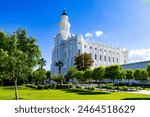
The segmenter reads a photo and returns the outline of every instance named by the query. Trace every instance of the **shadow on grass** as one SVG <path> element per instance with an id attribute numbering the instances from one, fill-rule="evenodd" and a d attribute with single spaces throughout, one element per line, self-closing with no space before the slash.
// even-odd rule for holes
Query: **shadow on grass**
<path id="1" fill-rule="evenodd" d="M 150 98 L 123 98 L 125 99 L 121 99 L 124 100 L 150 100 Z"/>
<path id="2" fill-rule="evenodd" d="M 64 91 L 68 93 L 76 93 L 80 95 L 93 95 L 106 94 L 110 94 L 110 92 L 96 91 L 89 90 L 81 89 L 65 89 L 61 90 Z"/>

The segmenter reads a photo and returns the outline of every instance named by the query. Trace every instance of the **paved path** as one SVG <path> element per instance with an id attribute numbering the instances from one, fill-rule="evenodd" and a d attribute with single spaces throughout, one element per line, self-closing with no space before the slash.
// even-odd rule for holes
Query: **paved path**
<path id="1" fill-rule="evenodd" d="M 133 91 L 129 93 L 133 93 L 140 94 L 145 94 L 150 95 L 150 91 L 146 90 L 140 90 L 138 91 Z"/>

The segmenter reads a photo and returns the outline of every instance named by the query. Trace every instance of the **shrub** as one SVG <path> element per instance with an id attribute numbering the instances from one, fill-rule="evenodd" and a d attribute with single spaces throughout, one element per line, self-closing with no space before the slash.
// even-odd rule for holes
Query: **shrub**
<path id="1" fill-rule="evenodd" d="M 62 89 L 62 85 L 61 84 L 57 84 L 56 87 L 56 89 Z"/>
<path id="2" fill-rule="evenodd" d="M 33 84 L 27 84 L 24 86 L 32 88 L 37 88 L 37 86 Z"/>
<path id="3" fill-rule="evenodd" d="M 38 84 L 37 90 L 38 89 L 39 90 L 43 90 L 44 89 L 44 85 Z"/>
<path id="4" fill-rule="evenodd" d="M 93 86 L 89 89 L 91 90 L 95 90 L 95 87 Z"/>
<path id="5" fill-rule="evenodd" d="M 44 89 L 49 89 L 49 85 L 44 85 Z"/>
<path id="6" fill-rule="evenodd" d="M 57 86 L 56 84 L 56 89 L 68 89 L 73 88 L 72 84 L 58 84 Z"/>
<path id="7" fill-rule="evenodd" d="M 52 89 L 56 89 L 56 84 L 52 84 L 47 86 L 49 87 L 47 88 Z"/>
<path id="8" fill-rule="evenodd" d="M 64 89 L 68 89 L 73 88 L 73 85 L 71 84 L 65 84 L 61 87 Z"/>
<path id="9" fill-rule="evenodd" d="M 93 86 L 89 86 L 91 87 L 85 87 L 85 89 L 91 90 L 95 90 L 95 87 Z"/>
<path id="10" fill-rule="evenodd" d="M 129 87 L 128 90 L 136 90 L 136 88 L 134 87 Z"/>
<path id="11" fill-rule="evenodd" d="M 143 88 L 139 86 L 140 87 L 136 87 L 136 90 L 142 90 Z"/>
<path id="12" fill-rule="evenodd" d="M 102 86 L 102 88 L 111 89 L 113 88 L 113 84 L 109 83 L 108 85 L 108 83 L 104 86 Z"/>
<path id="13" fill-rule="evenodd" d="M 76 88 L 82 89 L 82 87 L 77 85 Z"/>
<path id="14" fill-rule="evenodd" d="M 120 87 L 120 91 L 121 90 L 127 91 L 128 89 L 128 87 L 127 86 L 124 86 Z"/>

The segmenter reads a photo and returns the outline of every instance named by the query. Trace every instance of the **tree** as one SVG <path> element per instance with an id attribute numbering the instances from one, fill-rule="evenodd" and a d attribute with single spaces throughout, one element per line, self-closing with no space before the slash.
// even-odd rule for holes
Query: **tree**
<path id="1" fill-rule="evenodd" d="M 88 69 L 86 70 L 85 71 L 83 75 L 83 77 L 86 81 L 89 80 L 89 84 L 92 79 L 93 74 L 93 70 L 92 69 Z"/>
<path id="2" fill-rule="evenodd" d="M 105 78 L 111 79 L 113 82 L 113 92 L 114 90 L 115 80 L 118 80 L 116 81 L 121 80 L 123 79 L 125 75 L 122 67 L 118 65 L 109 65 L 111 66 L 107 66 L 105 69 Z M 119 90 L 119 82 L 117 83 L 118 85 L 117 84 L 118 87 L 118 92 Z"/>
<path id="3" fill-rule="evenodd" d="M 7 70 L 6 67 L 8 59 L 7 61 L 8 57 L 8 56 L 7 52 L 2 49 L 0 49 L 0 84 L 2 87 L 4 79 L 8 78 L 8 74 L 6 70 Z"/>
<path id="4" fill-rule="evenodd" d="M 57 83 L 60 84 L 58 83 L 63 84 L 63 82 L 61 81 L 65 80 L 65 77 L 61 74 L 57 74 L 52 76 L 51 75 L 51 80 L 53 80 Z"/>
<path id="5" fill-rule="evenodd" d="M 132 69 L 127 69 L 125 70 L 126 74 L 125 75 L 126 79 L 130 82 L 130 80 L 133 80 L 134 78 L 134 70 Z"/>
<path id="6" fill-rule="evenodd" d="M 150 62 L 147 66 L 147 70 L 149 78 L 150 78 Z"/>
<path id="7" fill-rule="evenodd" d="M 144 69 L 138 68 L 140 69 L 136 69 L 134 73 L 134 77 L 135 79 L 140 81 L 144 91 L 145 87 L 143 83 L 145 80 L 148 80 L 148 72 Z"/>
<path id="8" fill-rule="evenodd" d="M 75 76 L 79 83 L 83 84 L 85 80 L 83 76 L 84 72 L 85 71 L 77 71 L 77 74 L 76 72 Z"/>
<path id="9" fill-rule="evenodd" d="M 75 63 L 74 65 L 76 65 L 76 68 L 79 70 L 85 71 L 86 69 L 90 69 L 90 68 L 92 65 L 94 61 L 93 60 L 91 56 L 91 54 L 85 53 L 81 54 L 77 54 L 79 55 L 75 56 L 75 61 L 74 59 Z"/>
<path id="10" fill-rule="evenodd" d="M 35 80 L 37 84 L 42 83 L 44 79 L 45 80 L 47 78 L 46 74 L 46 70 L 44 69 L 38 69 L 34 71 L 33 75 Z"/>
<path id="11" fill-rule="evenodd" d="M 29 37 L 25 36 L 27 35 L 26 31 L 22 29 L 18 29 L 18 30 L 14 32 L 15 33 L 9 35 L 3 32 L 0 32 L 0 49 L 3 49 L 7 55 L 7 59 L 5 59 L 3 63 L 5 67 L 5 69 L 9 75 L 9 78 L 11 78 L 14 80 L 15 90 L 15 98 L 18 99 L 17 81 L 20 79 L 24 79 L 23 80 L 27 79 L 28 75 L 29 74 L 30 74 L 33 68 L 36 67 L 37 63 L 38 60 L 41 55 L 41 53 L 38 46 L 35 42 L 36 42 L 36 39 L 32 37 L 27 38 Z M 2 73 L 2 69 L 0 72 L 1 73 Z M 2 58 L 1 55 L 0 58 Z"/>
<path id="12" fill-rule="evenodd" d="M 67 79 L 65 80 L 69 81 L 70 79 L 75 80 L 76 76 L 74 75 L 76 74 L 78 70 L 74 67 L 73 67 L 69 68 L 69 70 L 67 72 L 66 77 Z"/>
<path id="13" fill-rule="evenodd" d="M 0 85 L 3 85 L 4 78 L 5 79 L 9 77 L 5 77 L 9 75 L 7 70 L 6 67 L 7 69 L 8 57 L 8 52 L 5 50 L 8 50 L 8 42 L 9 40 L 7 34 L 4 32 L 0 32 Z"/>
<path id="14" fill-rule="evenodd" d="M 65 64 L 61 61 L 59 61 L 55 63 L 55 66 L 57 66 L 59 70 L 59 74 L 61 74 L 61 67 Z"/>
<path id="15" fill-rule="evenodd" d="M 38 45 L 36 43 L 36 39 L 33 37 L 32 36 L 28 37 L 27 38 L 27 33 L 24 29 L 20 28 L 18 30 L 13 33 L 16 35 L 17 39 L 17 48 L 22 51 L 28 55 L 28 61 L 27 59 L 28 65 L 28 67 L 32 69 L 32 68 L 37 66 L 38 63 L 41 56 L 41 52 Z"/>
<path id="16" fill-rule="evenodd" d="M 26 74 L 23 74 L 23 71 L 28 71 L 28 67 L 26 66 L 28 66 L 27 62 L 27 58 L 28 58 L 27 54 L 17 48 L 17 40 L 16 35 L 11 35 L 10 38 L 10 42 L 9 53 L 8 51 L 9 55 L 8 60 L 9 60 L 8 62 L 8 66 L 7 70 L 13 75 L 11 76 L 14 81 L 15 87 L 15 96 L 16 100 L 20 99 L 18 98 L 18 94 L 17 83 L 19 78 L 22 78 L 20 77 Z"/>
<path id="17" fill-rule="evenodd" d="M 51 74 L 50 70 L 47 70 L 46 73 L 46 79 L 48 79 L 49 80 L 49 84 L 50 84 L 50 78 Z"/>
<path id="18" fill-rule="evenodd" d="M 43 68 L 46 64 L 46 60 L 43 59 L 45 58 L 41 58 L 41 60 L 40 58 L 38 62 L 39 66 L 39 69 L 43 69 Z"/>
<path id="19" fill-rule="evenodd" d="M 105 69 L 101 66 L 96 68 L 93 70 L 93 79 L 98 80 L 99 80 L 99 88 L 101 83 L 101 82 L 104 78 L 104 75 Z"/>

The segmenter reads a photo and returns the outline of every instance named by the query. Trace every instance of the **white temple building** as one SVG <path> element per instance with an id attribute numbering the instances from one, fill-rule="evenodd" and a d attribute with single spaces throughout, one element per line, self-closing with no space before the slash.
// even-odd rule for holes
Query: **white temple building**
<path id="1" fill-rule="evenodd" d="M 52 75 L 60 73 L 59 72 L 58 67 L 54 64 L 59 61 L 60 61 L 64 63 L 64 64 L 61 69 L 61 74 L 66 74 L 69 68 L 74 66 L 74 59 L 77 54 L 80 54 L 85 52 L 87 53 L 91 53 L 94 63 L 93 62 L 92 68 L 94 68 L 100 66 L 107 66 L 113 64 L 119 64 L 119 65 L 128 63 L 128 52 L 127 50 L 114 47 L 99 43 L 93 41 L 85 40 L 82 35 L 75 35 L 70 33 L 70 25 L 67 14 L 65 8 L 61 16 L 61 20 L 59 23 L 60 32 L 57 34 L 54 40 L 55 40 L 55 45 L 52 51 L 52 56 L 51 73 Z"/>

